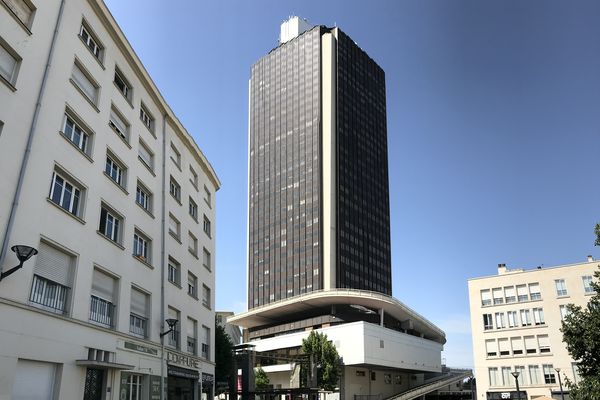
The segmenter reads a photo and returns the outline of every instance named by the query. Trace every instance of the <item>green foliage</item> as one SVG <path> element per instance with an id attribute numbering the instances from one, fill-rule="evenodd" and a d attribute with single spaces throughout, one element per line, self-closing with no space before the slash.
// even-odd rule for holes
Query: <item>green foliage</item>
<path id="1" fill-rule="evenodd" d="M 311 331 L 310 335 L 302 341 L 302 353 L 307 355 L 316 369 L 317 375 L 317 386 L 325 390 L 333 390 L 337 387 L 340 375 L 341 361 L 336 348 L 327 338 L 326 334 Z M 308 376 L 311 366 L 309 361 L 309 365 L 303 366 L 301 373 L 301 381 L 305 386 L 309 380 Z"/>
<path id="2" fill-rule="evenodd" d="M 260 367 L 258 367 L 258 368 L 255 372 L 255 386 L 256 390 L 264 390 L 268 388 L 270 384 L 269 378 L 268 377 L 265 371 Z"/>
<path id="3" fill-rule="evenodd" d="M 563 340 L 572 358 L 578 362 L 579 373 L 582 379 L 576 384 L 567 380 L 566 384 L 569 388 L 571 400 L 600 400 L 600 283 L 600 270 L 594 273 L 595 280 L 590 284 L 596 292 L 590 299 L 586 308 L 569 304 L 567 308 L 569 312 L 562 324 Z M 599 229 L 597 224 L 596 228 L 597 234 Z"/>
<path id="4" fill-rule="evenodd" d="M 215 336 L 215 382 L 225 382 L 229 383 L 233 373 L 233 352 L 232 354 L 233 343 L 230 337 L 222 326 L 216 323 Z"/>
<path id="5" fill-rule="evenodd" d="M 600 246 L 600 224 L 597 223 L 595 226 L 594 232 L 596 236 L 595 245 L 596 246 Z"/>

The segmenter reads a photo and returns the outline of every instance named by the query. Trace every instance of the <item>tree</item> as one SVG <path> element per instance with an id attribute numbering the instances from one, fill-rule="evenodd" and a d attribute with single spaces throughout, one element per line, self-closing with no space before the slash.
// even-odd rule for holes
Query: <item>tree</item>
<path id="1" fill-rule="evenodd" d="M 302 341 L 302 353 L 308 357 L 309 361 L 309 365 L 303 366 L 301 373 L 302 382 L 306 385 L 311 367 L 316 368 L 317 378 L 317 386 L 326 390 L 334 390 L 338 384 L 340 373 L 340 369 L 341 361 L 336 348 L 327 338 L 326 334 L 311 331 L 310 335 Z"/>
<path id="2" fill-rule="evenodd" d="M 563 335 L 563 339 L 572 358 L 578 362 L 578 368 L 581 381 L 576 384 L 566 378 L 566 385 L 570 391 L 569 395 L 571 400 L 600 400 L 600 274 L 600 270 L 594 273 L 595 281 L 590 283 L 595 292 L 585 308 L 571 304 L 567 306 L 568 314 L 563 321 L 561 331 Z M 595 226 L 596 240 L 595 244 L 600 246 L 600 225 Z"/>
<path id="3" fill-rule="evenodd" d="M 258 367 L 258 368 L 255 372 L 255 386 L 256 390 L 263 390 L 268 389 L 269 385 L 270 385 L 270 381 L 265 371 L 260 367 Z"/>
<path id="4" fill-rule="evenodd" d="M 233 343 L 229 335 L 225 331 L 224 327 L 217 323 L 216 322 L 215 337 L 215 380 L 217 384 L 217 390 L 224 390 L 220 388 L 228 387 L 222 383 L 226 383 L 229 384 L 232 377 L 233 367 L 233 355 L 232 351 L 233 347 Z"/>

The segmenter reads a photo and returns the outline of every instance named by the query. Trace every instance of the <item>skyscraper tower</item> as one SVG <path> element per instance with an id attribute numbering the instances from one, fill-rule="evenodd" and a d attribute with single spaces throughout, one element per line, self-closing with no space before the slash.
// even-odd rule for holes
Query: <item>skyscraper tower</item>
<path id="1" fill-rule="evenodd" d="M 349 37 L 338 28 L 314 27 L 297 17 L 292 17 L 281 26 L 280 45 L 253 65 L 250 82 L 249 137 L 248 309 L 320 289 L 348 288 L 369 290 L 391 295 L 391 273 L 385 75 L 382 69 Z"/>

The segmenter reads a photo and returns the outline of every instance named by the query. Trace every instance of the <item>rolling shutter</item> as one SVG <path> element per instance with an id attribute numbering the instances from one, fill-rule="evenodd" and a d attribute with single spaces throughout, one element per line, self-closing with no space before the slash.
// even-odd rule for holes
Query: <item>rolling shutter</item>
<path id="1" fill-rule="evenodd" d="M 64 286 L 71 287 L 72 268 L 73 262 L 73 257 L 45 243 L 41 242 L 34 270 L 35 274 Z"/>
<path id="2" fill-rule="evenodd" d="M 94 268 L 92 288 L 92 294 L 97 297 L 101 298 L 112 303 L 114 303 L 113 299 L 114 293 L 115 280 L 108 275 Z"/>
<path id="3" fill-rule="evenodd" d="M 144 293 L 132 287 L 131 292 L 131 312 L 139 316 L 147 317 L 147 300 L 148 296 Z"/>
<path id="4" fill-rule="evenodd" d="M 82 91 L 95 103 L 96 101 L 96 87 L 83 72 L 76 63 L 73 68 L 72 77 Z"/>

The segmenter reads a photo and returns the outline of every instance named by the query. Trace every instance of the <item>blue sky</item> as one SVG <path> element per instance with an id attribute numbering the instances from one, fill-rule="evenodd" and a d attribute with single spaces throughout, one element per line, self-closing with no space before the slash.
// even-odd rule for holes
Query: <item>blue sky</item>
<path id="1" fill-rule="evenodd" d="M 551 266 L 581 261 L 589 254 L 600 256 L 593 246 L 593 225 L 600 217 L 597 160 L 600 142 L 600 1 L 424 1 L 274 1 L 174 1 L 106 0 L 107 5 L 172 108 L 209 158 L 224 185 L 217 195 L 217 268 L 216 307 L 221 310 L 244 311 L 246 298 L 247 92 L 250 66 L 277 44 L 280 23 L 290 15 L 299 15 L 314 24 L 337 25 L 356 41 L 386 72 L 393 273 L 393 295 L 444 329 L 448 339 L 443 358 L 452 366 L 472 366 L 467 278 L 495 274 L 498 262 L 513 267 Z"/>

